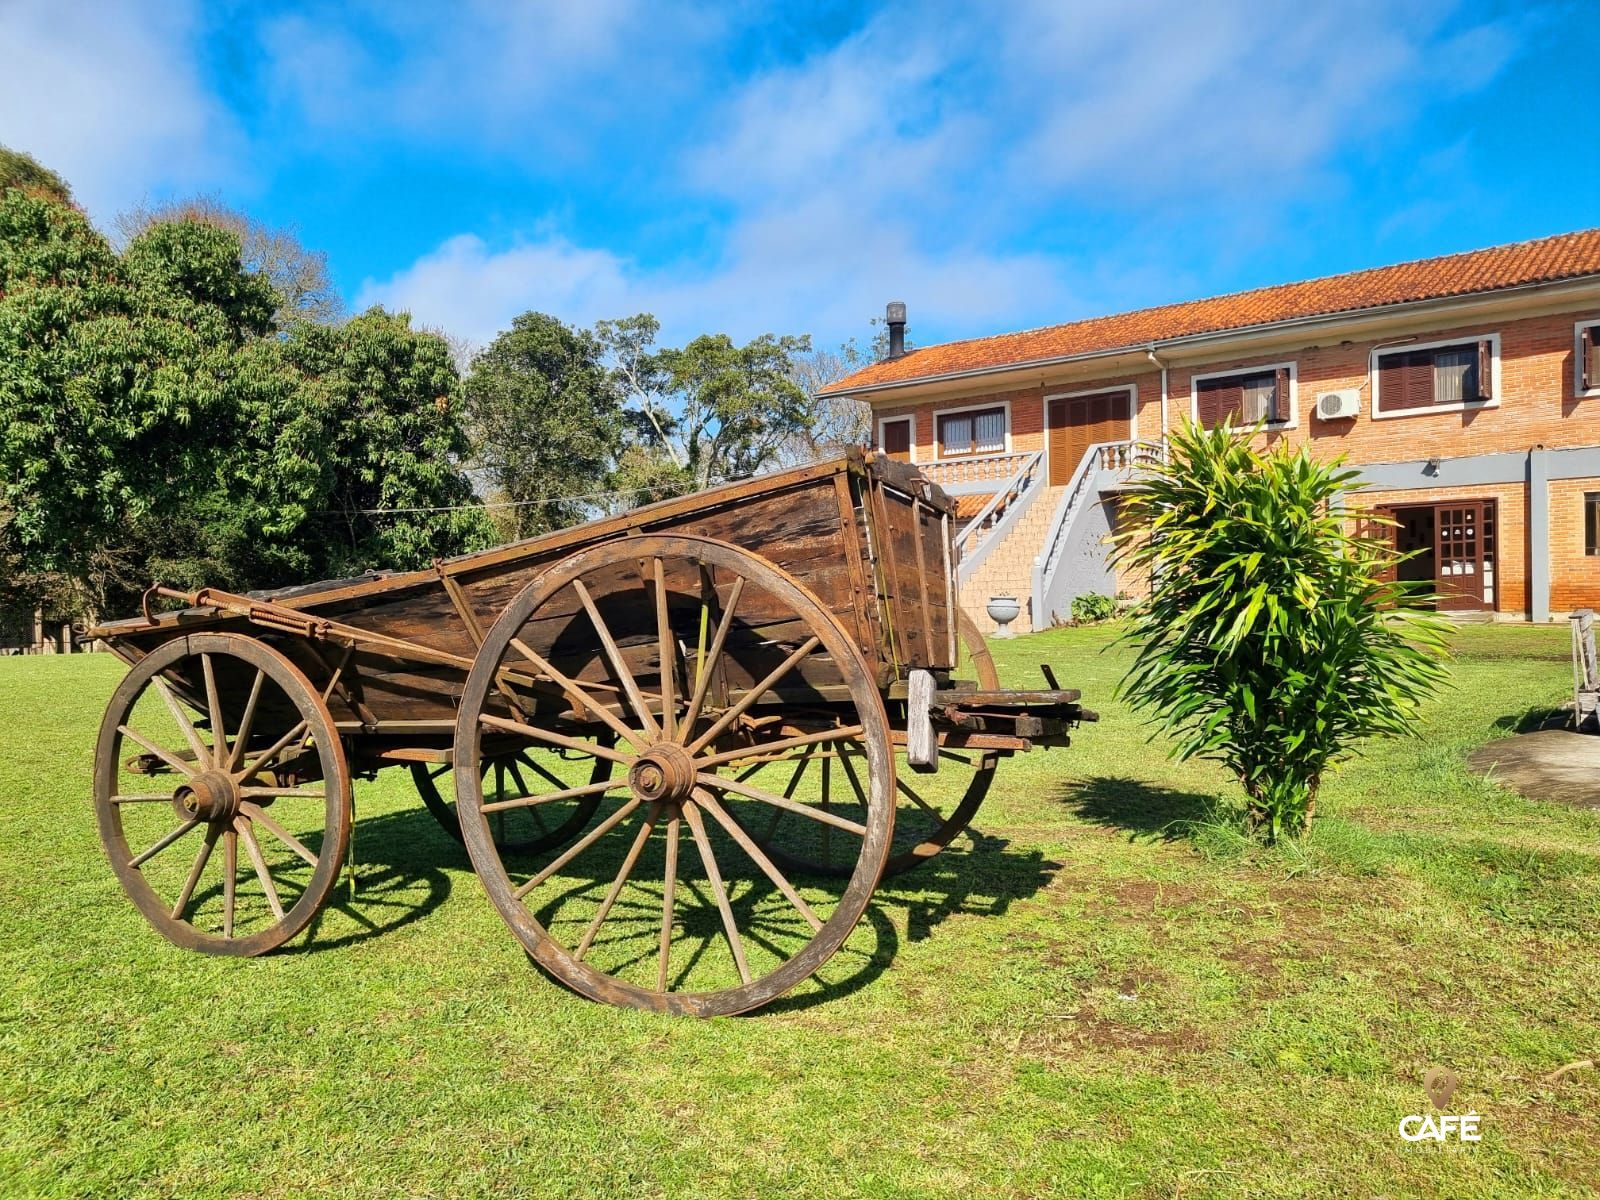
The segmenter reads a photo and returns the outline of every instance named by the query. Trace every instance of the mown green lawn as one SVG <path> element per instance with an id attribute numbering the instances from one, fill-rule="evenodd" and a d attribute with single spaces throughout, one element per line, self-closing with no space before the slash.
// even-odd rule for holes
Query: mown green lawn
<path id="1" fill-rule="evenodd" d="M 170 947 L 145 926 L 103 863 L 88 797 L 93 731 L 121 668 L 110 656 L 0 660 L 0 1195 L 13 1196 L 1039 1196 L 1583 1195 L 1600 1176 L 1600 1071 L 1580 1070 L 1545 1086 L 1545 1072 L 1600 1051 L 1600 814 L 1528 802 L 1465 772 L 1465 751 L 1559 701 L 1569 684 L 1565 630 L 1476 626 L 1460 631 L 1454 690 L 1431 706 L 1420 740 L 1376 745 L 1329 784 L 1308 845 L 1250 853 L 1207 815 L 1226 784 L 1209 766 L 1174 766 L 1109 694 L 1126 661 L 1105 630 L 1058 630 L 996 647 L 1006 681 L 1032 687 L 1046 659 L 1104 715 L 1067 750 L 1008 761 L 971 837 L 918 873 L 891 881 L 845 950 L 792 999 L 756 1016 L 697 1023 L 599 1007 L 552 986 L 532 967 L 482 894 L 464 855 L 418 806 L 405 776 L 357 786 L 359 893 L 286 951 L 254 962 L 209 959 Z M 1420 1075 L 1440 1062 L 1461 1076 L 1451 1111 L 1482 1113 L 1481 1144 L 1402 1144 L 1396 1122 L 1429 1109 Z"/>

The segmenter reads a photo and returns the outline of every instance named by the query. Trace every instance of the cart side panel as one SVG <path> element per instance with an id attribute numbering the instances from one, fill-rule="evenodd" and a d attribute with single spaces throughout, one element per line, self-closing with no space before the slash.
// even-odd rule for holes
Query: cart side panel
<path id="1" fill-rule="evenodd" d="M 885 627 L 884 649 L 899 677 L 912 668 L 940 670 L 954 667 L 953 640 L 952 563 L 947 551 L 948 526 L 944 510 L 870 475 L 865 488 L 864 503 L 879 606 Z"/>

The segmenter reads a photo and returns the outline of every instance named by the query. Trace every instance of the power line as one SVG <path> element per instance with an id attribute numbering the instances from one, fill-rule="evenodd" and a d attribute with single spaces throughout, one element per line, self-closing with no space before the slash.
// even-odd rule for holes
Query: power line
<path id="1" fill-rule="evenodd" d="M 523 501 L 481 502 L 459 505 L 391 508 L 377 508 L 318 510 L 324 515 L 407 515 L 488 509 L 511 509 L 534 506 L 540 506 L 571 501 L 632 497 L 644 493 L 659 490 L 660 485 L 641 485 L 633 488 L 558 495 Z"/>

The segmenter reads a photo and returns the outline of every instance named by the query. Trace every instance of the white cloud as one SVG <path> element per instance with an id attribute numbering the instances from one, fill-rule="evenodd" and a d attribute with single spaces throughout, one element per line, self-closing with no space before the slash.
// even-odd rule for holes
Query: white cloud
<path id="1" fill-rule="evenodd" d="M 152 193 L 215 186 L 231 173 L 236 137 L 225 113 L 201 83 L 190 52 L 195 14 L 184 4 L 87 5 L 56 0 L 21 0 L 0 6 L 0 46 L 4 46 L 5 68 L 0 73 L 0 125 L 6 144 L 28 152 L 67 178 L 79 200 L 99 222 Z"/>
<path id="2" fill-rule="evenodd" d="M 386 280 L 368 280 L 361 286 L 356 306 L 359 311 L 375 304 L 411 313 L 419 325 L 444 329 L 481 347 L 515 316 L 531 308 L 586 323 L 603 316 L 617 316 L 627 312 L 631 288 L 624 263 L 608 251 L 579 248 L 559 238 L 520 243 L 494 252 L 476 235 L 461 233 Z"/>

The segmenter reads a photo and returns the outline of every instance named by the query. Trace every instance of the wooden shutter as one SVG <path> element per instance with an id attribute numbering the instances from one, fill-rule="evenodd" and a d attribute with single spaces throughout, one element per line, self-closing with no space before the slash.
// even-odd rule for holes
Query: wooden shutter
<path id="1" fill-rule="evenodd" d="M 1492 341 L 1487 338 L 1478 342 L 1477 399 L 1486 401 L 1492 399 L 1493 360 Z"/>
<path id="2" fill-rule="evenodd" d="M 1202 381 L 1197 388 L 1197 418 L 1201 426 L 1208 429 L 1218 426 L 1231 416 L 1237 425 L 1242 417 L 1243 390 L 1238 377 L 1229 377 Z"/>
<path id="3" fill-rule="evenodd" d="M 1433 358 L 1430 351 L 1387 354 L 1379 358 L 1379 411 L 1390 412 L 1427 407 L 1433 404 Z"/>
<path id="4" fill-rule="evenodd" d="M 1596 378 L 1595 362 L 1596 334 L 1596 326 L 1585 326 L 1580 330 L 1579 349 L 1580 356 L 1579 373 L 1579 390 L 1586 391 L 1600 386 L 1600 379 Z"/>
<path id="5" fill-rule="evenodd" d="M 1287 367 L 1277 369 L 1275 375 L 1274 408 L 1272 419 L 1277 422 L 1286 422 L 1292 419 L 1290 389 L 1290 373 Z"/>

